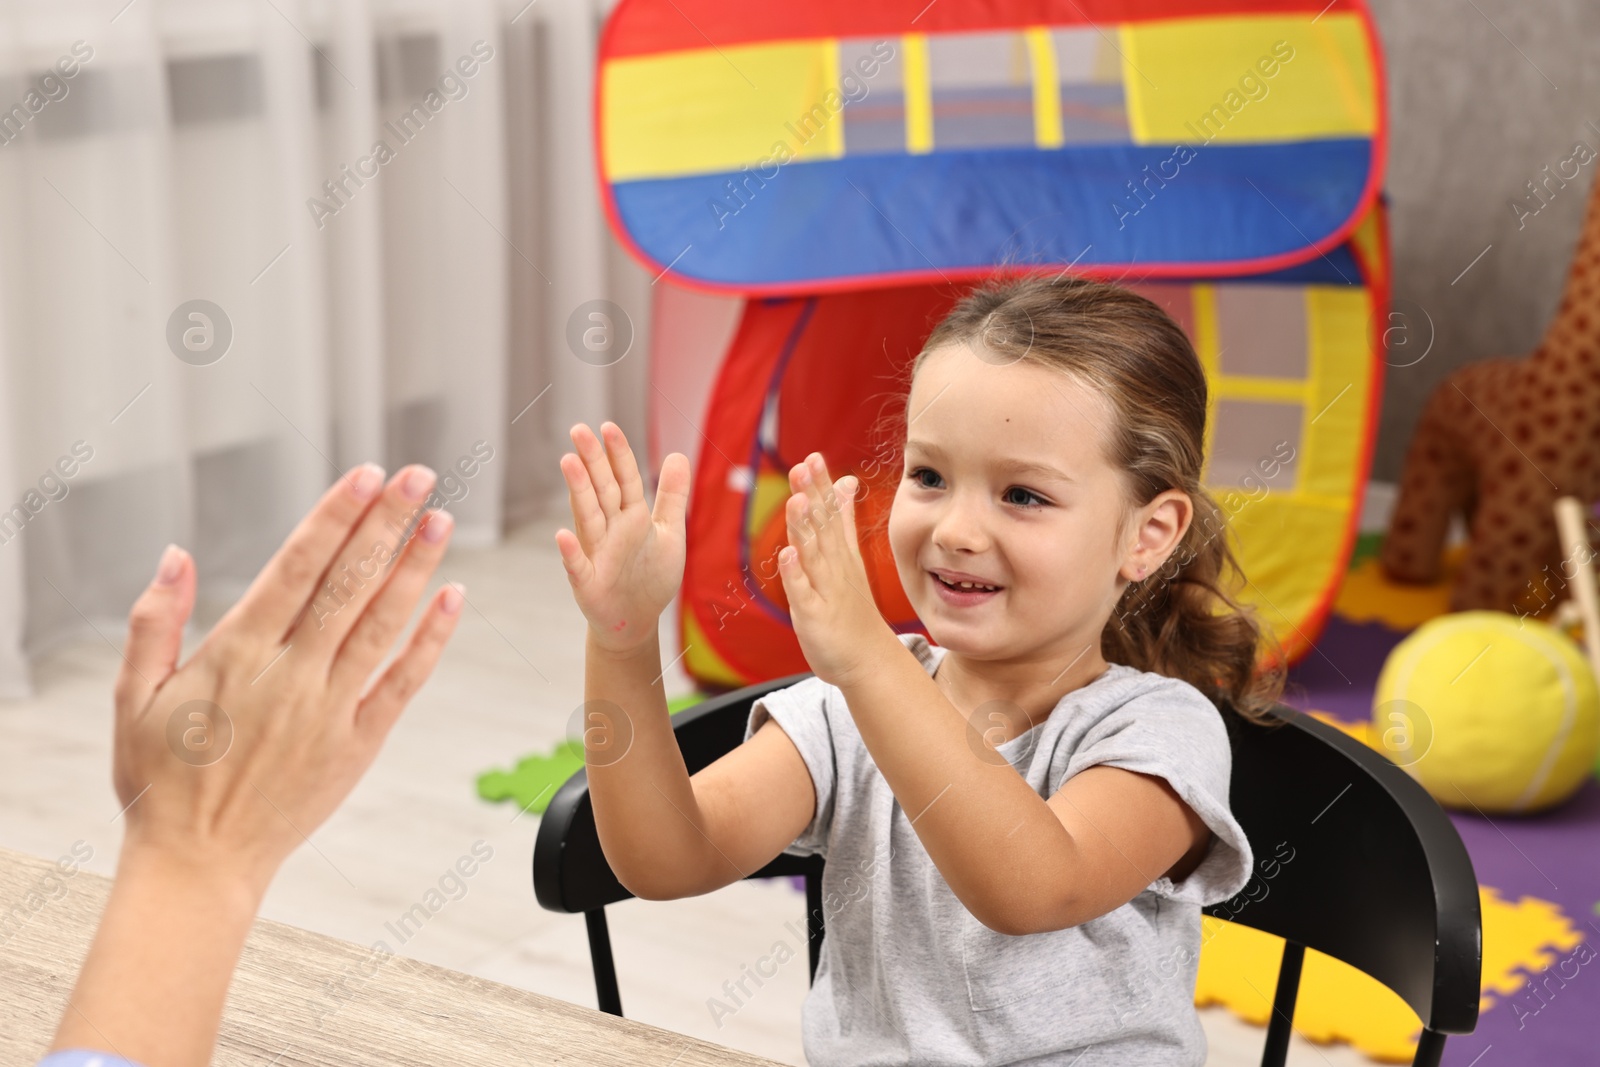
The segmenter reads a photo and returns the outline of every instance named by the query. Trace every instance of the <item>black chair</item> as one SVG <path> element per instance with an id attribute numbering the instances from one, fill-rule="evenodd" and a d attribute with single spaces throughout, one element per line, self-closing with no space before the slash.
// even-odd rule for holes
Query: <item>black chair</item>
<path id="1" fill-rule="evenodd" d="M 599 1011 L 622 1015 L 604 907 L 633 896 L 615 877 L 600 847 L 584 770 L 580 770 L 555 793 L 540 823 L 533 858 L 533 881 L 537 902 L 550 911 L 585 914 Z M 691 776 L 742 743 L 751 706 L 763 694 L 792 685 L 810 676 L 804 673 L 731 691 L 673 715 L 673 729 Z M 810 975 L 815 976 L 823 933 L 821 878 L 824 863 L 820 857 L 780 856 L 748 877 L 759 878 L 799 875 L 805 876 Z"/>
<path id="2" fill-rule="evenodd" d="M 1471 1034 L 1478 1019 L 1482 955 L 1480 899 L 1474 869 L 1455 826 L 1423 787 L 1389 759 L 1334 727 L 1280 703 L 1272 712 L 1281 725 L 1263 728 L 1230 713 L 1225 715 L 1233 751 L 1230 809 L 1250 841 L 1258 866 L 1250 884 L 1231 900 L 1205 908 L 1204 913 L 1282 937 L 1285 944 L 1262 1061 L 1263 1067 L 1281 1067 L 1285 1063 L 1305 950 L 1311 948 L 1352 965 L 1394 991 L 1415 1011 L 1424 1025 L 1413 1061 L 1415 1067 L 1439 1067 L 1446 1034 Z M 1288 861 L 1275 864 L 1285 845 L 1292 850 Z"/>
<path id="3" fill-rule="evenodd" d="M 1251 842 L 1258 869 L 1241 894 L 1203 911 L 1286 939 L 1262 1061 L 1263 1067 L 1282 1067 L 1286 1058 L 1305 950 L 1310 947 L 1362 970 L 1401 996 L 1425 1024 L 1413 1063 L 1418 1067 L 1439 1067 L 1446 1035 L 1472 1033 L 1478 1017 L 1482 950 L 1478 885 L 1467 851 L 1449 819 L 1423 787 L 1390 760 L 1335 728 L 1282 704 L 1272 709 L 1277 724 L 1268 728 L 1225 714 L 1234 757 L 1229 806 Z M 548 910 L 586 915 L 599 1008 L 622 1015 L 603 908 L 632 895 L 613 876 L 598 842 L 584 770 L 576 773 L 554 796 L 539 829 L 532 863 L 537 901 Z M 762 695 L 809 677 L 804 673 L 727 693 L 674 716 L 674 729 L 691 775 L 742 742 L 750 707 Z M 814 979 L 823 933 L 820 858 L 781 856 L 749 877 L 806 876 L 810 969 Z"/>

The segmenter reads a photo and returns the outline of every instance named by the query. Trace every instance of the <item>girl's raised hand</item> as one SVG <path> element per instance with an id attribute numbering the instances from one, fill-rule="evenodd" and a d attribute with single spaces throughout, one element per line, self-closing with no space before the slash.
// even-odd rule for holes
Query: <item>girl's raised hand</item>
<path id="1" fill-rule="evenodd" d="M 665 457 L 653 512 L 646 504 L 639 470 L 622 430 L 610 421 L 601 425 L 604 445 L 583 422 L 569 431 L 578 454 L 568 453 L 561 458 L 561 469 L 567 485 L 576 533 L 562 528 L 555 537 L 577 603 L 587 619 L 594 639 L 607 650 L 625 652 L 638 647 L 655 634 L 658 620 L 682 583 L 686 554 L 685 524 L 689 485 L 689 459 L 680 452 Z"/>
<path id="2" fill-rule="evenodd" d="M 811 671 L 826 682 L 842 687 L 884 662 L 883 657 L 903 647 L 877 609 L 857 540 L 854 507 L 860 480 L 852 475 L 832 483 L 822 456 L 814 452 L 789 471 L 792 494 L 785 507 L 789 545 L 779 552 L 778 563 L 796 635 Z"/>

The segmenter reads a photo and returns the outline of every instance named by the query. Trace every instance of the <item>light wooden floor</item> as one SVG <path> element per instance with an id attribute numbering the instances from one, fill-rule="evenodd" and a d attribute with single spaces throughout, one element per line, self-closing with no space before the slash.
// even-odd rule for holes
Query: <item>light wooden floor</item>
<path id="1" fill-rule="evenodd" d="M 420 959 L 593 1007 L 595 1003 L 582 918 L 542 912 L 532 897 L 529 862 L 538 819 L 476 798 L 474 775 L 560 741 L 582 697 L 582 617 L 574 605 L 551 536 L 564 519 L 554 512 L 492 549 L 452 549 L 436 581 L 464 580 L 470 604 L 441 665 L 396 728 L 378 761 L 348 801 L 285 865 L 262 909 L 267 917 L 369 945 L 377 941 Z M 633 1018 L 793 1064 L 803 1064 L 798 1017 L 806 988 L 805 953 L 784 925 L 803 916 L 803 899 L 785 884 L 745 882 L 699 899 L 662 903 L 631 901 L 609 910 L 624 1011 Z M 36 698 L 0 704 L 0 843 L 49 859 L 64 855 L 80 840 L 95 851 L 86 868 L 112 875 L 122 827 L 109 777 L 110 691 L 123 634 L 102 624 L 103 635 L 65 646 L 35 663 Z M 461 898 L 450 901 L 402 944 L 389 928 L 480 840 L 494 850 Z M 778 940 L 788 940 L 797 955 L 732 1017 L 714 1021 L 707 1001 Z M 1263 1033 L 1217 1008 L 1201 1012 L 1211 1044 L 1210 1064 L 1244 1067 L 1258 1063 Z M 1295 1037 L 1288 1061 L 1297 1067 L 1366 1067 L 1373 1062 L 1346 1047 L 1320 1048 Z M 666 673 L 669 696 L 693 688 L 676 666 Z M 677 654 L 675 635 L 664 625 L 665 659 Z"/>

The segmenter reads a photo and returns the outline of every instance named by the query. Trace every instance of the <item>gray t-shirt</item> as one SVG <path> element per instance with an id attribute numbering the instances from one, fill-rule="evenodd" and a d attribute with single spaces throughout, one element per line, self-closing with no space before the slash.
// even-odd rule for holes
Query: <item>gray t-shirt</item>
<path id="1" fill-rule="evenodd" d="M 1097 1067 L 1199 1067 L 1206 1059 L 1206 1041 L 1194 1003 L 1203 906 L 1229 899 L 1248 884 L 1253 862 L 1249 842 L 1228 809 L 1232 753 L 1220 712 L 1198 689 L 1180 680 L 1114 663 L 1099 678 L 1062 698 L 1047 720 L 997 748 L 1042 797 L 1050 798 L 1074 773 L 1101 763 L 1164 778 L 1214 832 L 1202 863 L 1180 883 L 1160 876 L 1127 904 L 1072 928 L 1020 936 L 995 933 L 972 916 L 949 888 L 869 754 L 839 689 L 814 677 L 761 698 L 752 707 L 746 739 L 771 716 L 794 743 L 814 780 L 816 816 L 786 852 L 824 857 L 823 912 L 826 928 L 818 970 L 802 1011 L 803 1048 L 813 1067 L 890 1064 Z M 932 676 L 945 652 L 917 634 L 901 638 Z"/>

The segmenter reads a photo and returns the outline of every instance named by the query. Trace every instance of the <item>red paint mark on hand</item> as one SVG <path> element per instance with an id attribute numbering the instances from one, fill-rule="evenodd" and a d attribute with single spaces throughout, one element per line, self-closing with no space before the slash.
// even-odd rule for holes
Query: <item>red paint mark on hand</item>
<path id="1" fill-rule="evenodd" d="M 613 628 L 613 632 L 621 631 L 627 624 L 625 619 L 617 623 Z"/>

